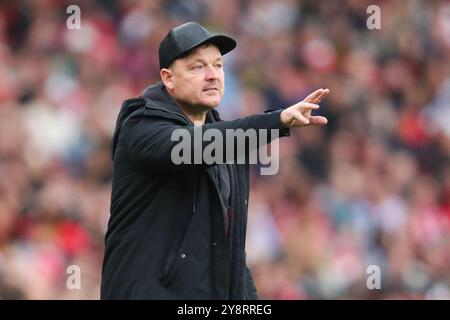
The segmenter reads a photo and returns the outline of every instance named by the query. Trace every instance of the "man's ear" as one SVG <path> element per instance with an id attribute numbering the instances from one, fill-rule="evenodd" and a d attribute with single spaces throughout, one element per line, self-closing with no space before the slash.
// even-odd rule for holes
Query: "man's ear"
<path id="1" fill-rule="evenodd" d="M 170 69 L 164 68 L 160 70 L 160 76 L 164 84 L 169 90 L 173 90 L 173 73 Z"/>

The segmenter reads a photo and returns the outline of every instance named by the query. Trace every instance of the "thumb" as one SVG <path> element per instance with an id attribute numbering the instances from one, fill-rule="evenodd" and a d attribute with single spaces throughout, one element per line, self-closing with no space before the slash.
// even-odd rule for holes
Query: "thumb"
<path id="1" fill-rule="evenodd" d="M 315 125 L 324 125 L 328 123 L 328 121 L 326 117 L 320 116 L 310 116 L 308 117 L 310 124 Z"/>

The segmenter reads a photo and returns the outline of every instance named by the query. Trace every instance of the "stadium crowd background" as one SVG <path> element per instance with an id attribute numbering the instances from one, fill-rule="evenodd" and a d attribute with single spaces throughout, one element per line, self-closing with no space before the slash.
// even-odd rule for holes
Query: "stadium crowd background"
<path id="1" fill-rule="evenodd" d="M 410 299 L 450 299 L 450 3 L 446 1 L 375 1 L 381 7 L 381 30 L 369 30 L 366 25 L 368 7 L 373 1 L 216 0 L 164 1 L 76 1 L 81 9 L 81 30 L 68 30 L 66 9 L 73 1 L 0 1 L 0 299 L 98 299 L 104 235 L 109 212 L 111 181 L 110 141 L 122 100 L 139 95 L 142 89 L 159 78 L 157 51 L 159 43 L 169 28 L 194 19 L 212 30 L 229 33 L 238 40 L 238 48 L 225 56 L 226 94 L 219 109 L 224 119 L 233 119 L 269 109 L 290 106 L 317 88 L 330 88 L 331 93 L 322 104 L 321 113 L 329 118 L 327 127 L 296 129 L 291 137 L 280 140 L 280 172 L 273 176 L 259 176 L 257 166 L 253 166 L 247 244 L 248 262 L 253 271 L 260 297 L 264 299 Z M 81 290 L 69 290 L 66 285 L 69 265 L 78 265 L 81 271 Z M 369 290 L 366 286 L 369 265 L 377 265 L 381 271 L 381 290 Z"/>

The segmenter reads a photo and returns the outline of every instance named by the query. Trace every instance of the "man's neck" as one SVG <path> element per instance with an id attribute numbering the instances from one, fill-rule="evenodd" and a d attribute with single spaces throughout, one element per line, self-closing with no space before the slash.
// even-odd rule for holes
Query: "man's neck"
<path id="1" fill-rule="evenodd" d="M 205 110 L 199 107 L 195 106 L 188 106 L 179 103 L 180 106 L 184 114 L 193 122 L 195 126 L 202 126 L 205 122 L 207 110 Z"/>

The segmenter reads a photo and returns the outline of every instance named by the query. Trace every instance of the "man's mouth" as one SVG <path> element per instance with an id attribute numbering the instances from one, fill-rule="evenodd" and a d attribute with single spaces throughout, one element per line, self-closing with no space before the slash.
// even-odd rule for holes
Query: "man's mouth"
<path id="1" fill-rule="evenodd" d="M 214 91 L 214 90 L 218 91 L 219 90 L 215 87 L 211 87 L 203 89 L 203 91 L 207 92 Z"/>

